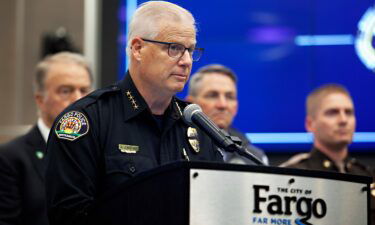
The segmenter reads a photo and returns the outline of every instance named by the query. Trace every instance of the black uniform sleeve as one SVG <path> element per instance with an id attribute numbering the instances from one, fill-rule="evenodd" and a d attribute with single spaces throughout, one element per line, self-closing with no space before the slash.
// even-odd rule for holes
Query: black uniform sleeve
<path id="1" fill-rule="evenodd" d="M 87 130 L 82 130 L 83 128 L 78 132 L 79 137 L 70 136 L 70 139 L 66 139 L 58 133 L 61 129 L 61 124 L 69 120 L 68 112 L 56 120 L 54 127 L 50 132 L 47 148 L 46 186 L 46 190 L 48 214 L 51 225 L 82 225 L 87 224 L 88 217 L 96 195 L 98 190 L 99 168 L 101 163 L 100 158 L 100 150 L 98 142 L 97 128 L 95 126 L 93 116 L 90 119 L 85 112 L 77 112 L 86 116 L 88 123 Z"/>
<path id="2" fill-rule="evenodd" d="M 21 215 L 21 191 L 19 187 L 19 179 L 18 179 L 20 175 L 17 171 L 14 164 L 8 160 L 10 159 L 3 154 L 0 154 L 0 225 L 11 225 L 20 223 L 19 219 Z M 4 152 L 4 149 L 0 150 Z"/>

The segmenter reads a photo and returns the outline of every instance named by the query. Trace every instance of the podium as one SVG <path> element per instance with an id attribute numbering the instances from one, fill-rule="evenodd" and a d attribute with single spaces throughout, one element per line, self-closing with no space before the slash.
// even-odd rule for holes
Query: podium
<path id="1" fill-rule="evenodd" d="M 170 225 L 240 225 L 265 224 L 290 225 L 294 224 L 301 225 L 315 224 L 324 225 L 341 224 L 370 225 L 370 184 L 372 179 L 368 177 L 326 172 L 283 168 L 197 162 L 176 162 L 142 173 L 110 191 L 101 197 L 91 215 L 91 224 L 120 225 L 147 225 L 151 224 Z"/>

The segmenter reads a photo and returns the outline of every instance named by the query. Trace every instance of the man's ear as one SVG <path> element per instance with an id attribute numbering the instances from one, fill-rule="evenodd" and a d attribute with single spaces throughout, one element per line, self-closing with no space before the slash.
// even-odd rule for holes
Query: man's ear
<path id="1" fill-rule="evenodd" d="M 134 38 L 131 42 L 131 53 L 136 60 L 139 61 L 141 60 L 141 50 L 143 46 L 143 41 L 138 37 Z"/>
<path id="2" fill-rule="evenodd" d="M 313 132 L 314 130 L 314 123 L 313 118 L 309 115 L 307 115 L 305 119 L 305 129 L 309 132 Z"/>
<path id="3" fill-rule="evenodd" d="M 43 107 L 44 97 L 40 92 L 36 92 L 35 94 L 34 92 L 34 99 L 38 107 L 39 108 Z"/>

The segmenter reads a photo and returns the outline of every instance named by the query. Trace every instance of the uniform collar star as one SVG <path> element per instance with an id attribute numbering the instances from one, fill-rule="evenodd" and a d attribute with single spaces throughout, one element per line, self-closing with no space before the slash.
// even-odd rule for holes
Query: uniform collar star
<path id="1" fill-rule="evenodd" d="M 128 98 L 131 103 L 134 110 L 138 109 L 139 107 L 137 104 L 137 103 L 135 99 L 132 95 L 130 90 L 128 90 L 125 92 Z"/>

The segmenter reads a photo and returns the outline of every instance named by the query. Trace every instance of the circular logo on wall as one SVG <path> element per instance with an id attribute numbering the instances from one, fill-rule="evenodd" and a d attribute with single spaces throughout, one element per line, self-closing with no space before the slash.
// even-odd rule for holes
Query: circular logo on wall
<path id="1" fill-rule="evenodd" d="M 364 65 L 370 70 L 375 72 L 375 50 L 373 44 L 373 39 L 375 32 L 375 9 L 374 7 L 370 7 L 365 13 L 360 20 L 358 24 L 358 33 L 355 42 L 355 49 L 357 53 L 358 56 Z"/>

